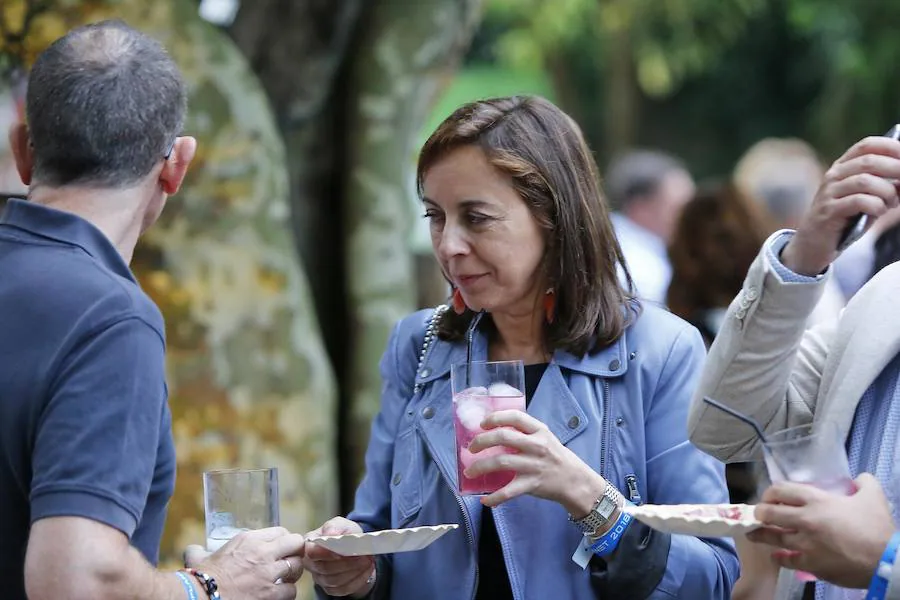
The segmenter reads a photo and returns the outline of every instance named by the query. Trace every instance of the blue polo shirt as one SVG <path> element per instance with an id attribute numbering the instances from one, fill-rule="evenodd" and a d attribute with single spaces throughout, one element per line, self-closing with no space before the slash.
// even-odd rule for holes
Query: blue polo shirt
<path id="1" fill-rule="evenodd" d="M 173 492 L 176 466 L 165 380 L 165 344 L 163 319 L 157 307 L 139 286 L 125 261 L 102 232 L 78 216 L 26 201 L 10 200 L 0 221 L 0 589 L 4 598 L 24 599 L 24 560 L 31 524 L 47 517 L 76 516 L 98 521 L 123 532 L 151 563 L 156 564 L 167 504 Z"/>

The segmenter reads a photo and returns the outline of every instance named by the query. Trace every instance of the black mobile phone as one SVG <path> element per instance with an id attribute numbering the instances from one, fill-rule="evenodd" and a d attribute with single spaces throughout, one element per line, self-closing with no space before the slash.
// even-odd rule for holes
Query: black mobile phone
<path id="1" fill-rule="evenodd" d="M 860 214 L 852 219 L 845 228 L 843 232 L 837 248 L 837 252 L 842 252 L 851 245 L 863 236 L 870 222 L 870 216 L 867 214 Z M 900 124 L 896 124 L 884 135 L 893 139 L 900 139 Z"/>

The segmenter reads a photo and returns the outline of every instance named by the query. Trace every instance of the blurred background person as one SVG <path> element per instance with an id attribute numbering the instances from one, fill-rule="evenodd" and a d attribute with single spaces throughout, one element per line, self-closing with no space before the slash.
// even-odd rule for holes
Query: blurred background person
<path id="1" fill-rule="evenodd" d="M 698 328 L 709 346 L 715 337 L 728 306 L 740 290 L 744 275 L 761 247 L 772 227 L 767 213 L 741 193 L 731 184 L 716 183 L 702 187 L 691 201 L 686 204 L 677 223 L 668 254 L 672 267 L 672 277 L 665 300 L 669 309 Z"/>
<path id="2" fill-rule="evenodd" d="M 672 278 L 667 295 L 667 304 L 671 311 L 697 327 L 709 347 L 721 327 L 728 307 L 740 290 L 746 273 L 773 227 L 772 220 L 765 208 L 741 193 L 734 184 L 718 182 L 701 186 L 694 198 L 686 204 L 677 223 L 669 250 L 669 256 L 672 266 Z M 779 570 L 763 547 L 749 543 L 743 538 L 735 538 L 736 545 L 741 563 L 741 575 L 732 593 L 732 600 L 770 600 L 773 596 Z M 751 503 L 756 501 L 760 468 L 753 462 L 726 464 L 726 478 L 731 503 Z"/>
<path id="3" fill-rule="evenodd" d="M 667 248 L 682 208 L 691 198 L 696 190 L 694 180 L 683 163 L 673 156 L 659 151 L 639 150 L 627 153 L 613 160 L 609 166 L 605 181 L 605 188 L 616 211 L 612 216 L 613 224 L 638 296 L 642 300 L 664 305 L 666 294 L 672 274 Z"/>
<path id="4" fill-rule="evenodd" d="M 765 138 L 751 146 L 736 164 L 733 176 L 735 184 L 740 191 L 763 206 L 773 219 L 771 233 L 779 229 L 795 229 L 812 201 L 824 175 L 825 170 L 815 150 L 805 141 L 794 138 Z M 830 277 L 818 305 L 809 318 L 809 325 L 833 321 L 847 302 L 836 277 Z M 865 265 L 862 269 L 867 274 L 870 267 Z M 848 265 L 851 270 L 861 268 Z M 840 269 L 835 262 L 835 272 Z"/>

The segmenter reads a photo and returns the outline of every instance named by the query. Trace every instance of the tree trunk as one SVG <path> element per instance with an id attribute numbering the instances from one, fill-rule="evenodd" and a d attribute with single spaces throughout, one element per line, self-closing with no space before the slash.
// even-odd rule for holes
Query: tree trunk
<path id="1" fill-rule="evenodd" d="M 343 231 L 341 198 L 345 184 L 343 157 L 347 138 L 341 93 L 349 49 L 359 21 L 363 0 L 244 0 L 229 33 L 248 59 L 270 99 L 286 146 L 290 188 L 293 238 L 310 281 L 329 358 L 340 374 L 346 361 L 346 293 L 344 289 L 342 239 Z"/>
<path id="2" fill-rule="evenodd" d="M 199 18 L 193 0 L 173 0 L 170 14 L 165 14 L 166 3 L 154 3 L 137 25 L 162 39 L 181 68 L 191 90 L 189 119 L 185 130 L 199 139 L 198 153 L 182 194 L 171 200 L 160 223 L 148 233 L 135 256 L 135 267 L 145 288 L 160 305 L 167 319 L 169 385 L 179 463 L 179 483 L 170 508 L 163 550 L 166 560 L 177 560 L 186 543 L 204 541 L 201 473 L 213 467 L 279 466 L 282 525 L 304 533 L 332 515 L 337 502 L 333 372 L 324 351 L 308 283 L 298 263 L 290 226 L 289 190 L 284 147 L 267 98 L 240 52 L 226 35 Z"/>
<path id="3" fill-rule="evenodd" d="M 416 282 L 408 244 L 413 197 L 412 169 L 422 126 L 439 82 L 466 48 L 479 16 L 481 0 L 380 0 L 364 3 L 359 0 L 257 0 L 243 3 L 231 31 L 271 98 L 286 145 L 291 184 L 294 237 L 310 278 L 327 348 L 340 385 L 338 419 L 342 509 L 348 510 L 359 477 L 371 419 L 377 408 L 381 385 L 377 367 L 392 324 L 416 305 Z"/>
<path id="4" fill-rule="evenodd" d="M 198 17 L 195 0 L 146 3 L 141 0 L 123 0 L 107 6 L 65 5 L 71 12 L 72 25 L 114 15 L 160 39 L 180 66 L 190 91 L 187 133 L 198 138 L 198 152 L 181 193 L 170 201 L 160 221 L 139 243 L 132 265 L 142 285 L 160 307 L 167 324 L 167 375 L 178 461 L 178 483 L 169 510 L 160 553 L 163 567 L 179 566 L 185 545 L 205 542 L 202 473 L 211 468 L 278 466 L 282 524 L 293 531 L 306 532 L 334 514 L 337 504 L 337 472 L 335 456 L 335 388 L 332 368 L 323 348 L 309 287 L 297 260 L 292 231 L 285 147 L 265 93 L 242 55 L 228 37 Z M 54 23 L 60 19 L 55 4 L 42 18 Z M 312 597 L 308 578 L 303 578 L 301 596 Z"/>
<path id="5" fill-rule="evenodd" d="M 639 114 L 640 97 L 635 78 L 634 57 L 632 51 L 632 43 L 628 30 L 622 27 L 610 32 L 610 38 L 607 42 L 609 79 L 605 88 L 606 92 L 604 101 L 605 113 L 605 121 L 604 125 L 606 142 L 603 152 L 608 159 L 635 145 Z"/>
<path id="6" fill-rule="evenodd" d="M 354 487 L 363 471 L 363 457 L 368 440 L 370 424 L 379 406 L 381 384 L 379 361 L 394 323 L 415 307 L 417 296 L 410 245 L 412 202 L 416 202 L 414 167 L 422 127 L 442 78 L 467 48 L 481 12 L 481 0 L 382 0 L 368 15 L 357 46 L 349 84 L 348 161 L 349 186 L 344 199 L 345 223 L 346 280 L 351 328 L 349 370 L 343 382 L 349 392 L 350 408 L 347 421 L 339 428 L 350 433 L 344 437 L 344 484 Z"/>

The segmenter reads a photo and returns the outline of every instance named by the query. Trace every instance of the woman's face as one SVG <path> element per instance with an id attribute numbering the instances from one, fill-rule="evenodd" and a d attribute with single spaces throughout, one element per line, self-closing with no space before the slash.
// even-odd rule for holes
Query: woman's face
<path id="1" fill-rule="evenodd" d="M 523 314 L 534 310 L 541 305 L 537 298 L 544 293 L 540 267 L 545 251 L 545 242 L 540 228 L 523 200 L 515 190 L 509 177 L 492 166 L 478 146 L 465 146 L 453 151 L 437 162 L 425 173 L 423 183 L 425 214 L 429 221 L 434 252 L 443 270 L 458 289 L 469 308 L 497 313 Z"/>

